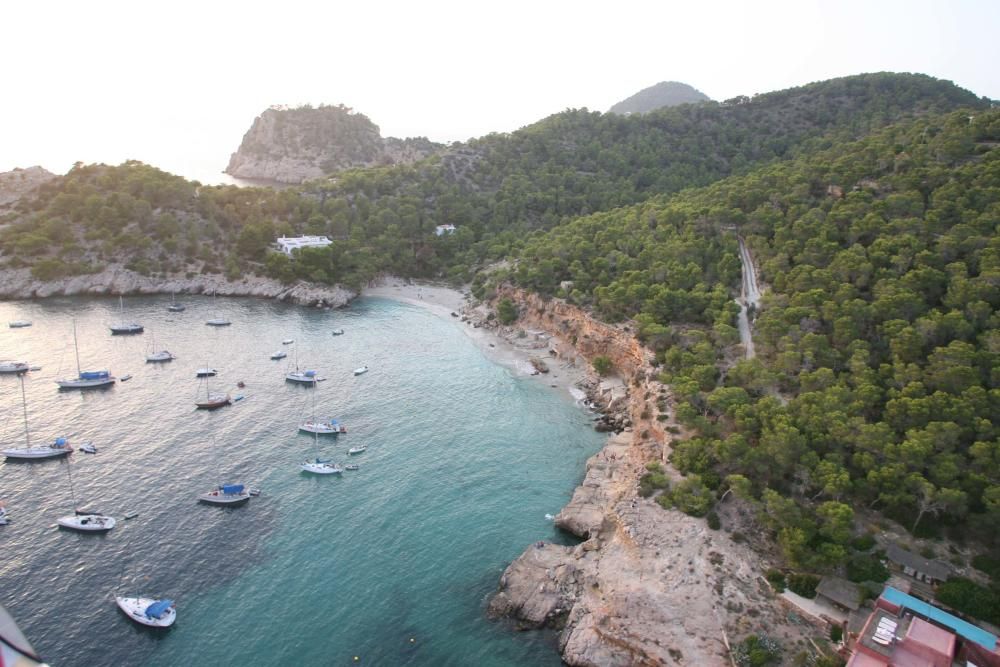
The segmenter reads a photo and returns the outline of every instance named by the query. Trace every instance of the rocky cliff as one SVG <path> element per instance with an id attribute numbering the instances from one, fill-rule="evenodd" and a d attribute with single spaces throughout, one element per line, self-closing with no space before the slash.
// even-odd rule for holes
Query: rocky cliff
<path id="1" fill-rule="evenodd" d="M 497 297 L 509 297 L 519 306 L 519 327 L 544 330 L 575 345 L 551 348 L 557 356 L 580 354 L 589 359 L 598 354 L 608 355 L 627 388 L 627 396 L 615 398 L 614 392 L 595 391 L 591 397 L 603 404 L 619 399 L 629 425 L 588 461 L 585 478 L 556 520 L 557 525 L 585 540 L 575 547 L 540 542 L 530 547 L 506 569 L 488 609 L 490 616 L 511 618 L 523 629 L 550 627 L 561 631 L 559 645 L 564 659 L 569 665 L 604 666 L 649 665 L 729 665 L 729 644 L 760 630 L 789 642 L 803 638 L 803 629 L 791 623 L 760 576 L 762 562 L 746 545 L 734 542 L 725 531 L 711 531 L 703 520 L 660 507 L 653 499 L 639 497 L 636 486 L 647 462 L 660 461 L 676 477 L 665 461 L 671 439 L 664 427 L 672 422 L 657 419 L 659 398 L 669 398 L 668 390 L 655 379 L 650 355 L 625 326 L 614 326 L 596 321 L 580 309 L 555 299 L 546 300 L 519 290 L 505 289 Z"/>
<path id="2" fill-rule="evenodd" d="M 432 155 L 443 147 L 424 138 L 382 138 L 378 127 L 364 115 L 341 106 L 304 107 L 292 109 L 275 107 L 267 110 L 257 117 L 238 149 L 231 157 L 225 172 L 235 177 L 295 184 L 354 167 L 410 163 Z"/>
<path id="3" fill-rule="evenodd" d="M 649 112 L 665 107 L 675 106 L 683 104 L 710 101 L 708 96 L 689 85 L 684 83 L 670 81 L 658 83 L 635 94 L 616 104 L 609 109 L 609 113 L 613 113 L 623 115 Z"/>
<path id="4" fill-rule="evenodd" d="M 26 195 L 31 193 L 41 185 L 57 177 L 56 175 L 39 166 L 35 166 L 24 169 L 18 168 L 11 171 L 0 173 L 0 210 L 10 206 Z"/>
<path id="5" fill-rule="evenodd" d="M 102 294 L 147 294 L 168 293 L 191 294 L 217 294 L 223 296 L 249 296 L 284 300 L 301 305 L 328 307 L 338 307 L 346 304 L 357 294 L 339 286 L 330 287 L 303 282 L 288 285 L 267 278 L 249 277 L 234 281 L 217 274 L 201 274 L 188 277 L 182 275 L 157 278 L 146 276 L 118 266 L 109 266 L 101 272 L 74 276 L 50 281 L 35 280 L 28 268 L 0 270 L 0 298 L 15 299 L 41 298 L 61 295 Z"/>

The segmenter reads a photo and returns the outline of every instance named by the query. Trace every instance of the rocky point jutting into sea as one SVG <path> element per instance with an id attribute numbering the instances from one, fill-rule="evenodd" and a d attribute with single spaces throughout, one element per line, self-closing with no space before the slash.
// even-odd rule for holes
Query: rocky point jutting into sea
<path id="1" fill-rule="evenodd" d="M 586 477 L 555 520 L 558 526 L 584 540 L 575 547 L 542 542 L 532 545 L 507 568 L 489 605 L 490 616 L 511 618 L 520 629 L 551 628 L 561 631 L 559 645 L 564 660 L 571 665 L 728 665 L 728 641 L 765 628 L 771 636 L 800 637 L 803 629 L 789 622 L 761 575 L 762 562 L 746 545 L 734 542 L 726 532 L 709 530 L 704 520 L 660 507 L 655 501 L 638 496 L 637 483 L 646 463 L 657 460 L 676 478 L 666 458 L 670 448 L 672 420 L 658 421 L 658 402 L 670 393 L 656 378 L 651 355 L 626 327 L 597 322 L 584 311 L 565 302 L 507 288 L 496 297 L 509 297 L 519 308 L 518 328 L 543 330 L 554 336 L 548 347 L 557 358 L 588 364 L 598 353 L 610 357 L 622 383 L 596 382 L 589 395 L 613 416 L 606 420 L 619 430 L 587 464 Z M 482 306 L 470 314 L 480 326 L 497 326 Z"/>

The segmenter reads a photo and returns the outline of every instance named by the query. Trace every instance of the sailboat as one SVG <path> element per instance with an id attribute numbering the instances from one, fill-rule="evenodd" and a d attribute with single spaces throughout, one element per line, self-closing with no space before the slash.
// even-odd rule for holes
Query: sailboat
<path id="1" fill-rule="evenodd" d="M 134 597 L 116 596 L 116 604 L 129 618 L 140 624 L 152 627 L 166 628 L 173 624 L 176 619 L 176 613 L 175 604 L 172 600 L 151 598 L 139 596 Z"/>
<path id="2" fill-rule="evenodd" d="M 315 370 L 300 370 L 298 364 L 297 352 L 298 346 L 295 346 L 295 370 L 286 373 L 285 377 L 286 381 L 315 386 L 319 379 Z"/>
<path id="3" fill-rule="evenodd" d="M 227 326 L 231 325 L 231 321 L 221 316 L 217 309 L 216 316 L 206 321 L 206 324 L 210 326 Z M 217 307 L 217 292 L 213 292 L 213 300 Z"/>
<path id="4" fill-rule="evenodd" d="M 92 533 L 109 531 L 115 527 L 117 521 L 112 517 L 96 512 L 89 512 L 76 509 L 75 493 L 69 461 L 67 461 L 67 471 L 74 508 L 74 514 L 57 518 L 57 524 L 61 527 L 76 531 Z"/>
<path id="5" fill-rule="evenodd" d="M 28 362 L 18 361 L 0 361 L 0 373 L 23 373 L 30 370 L 30 366 Z"/>
<path id="6" fill-rule="evenodd" d="M 329 460 L 321 459 L 317 456 L 313 459 L 308 459 L 299 465 L 302 471 L 317 474 L 340 474 L 344 471 L 339 465 Z M 319 450 L 318 432 L 314 430 L 314 447 L 317 454 Z M 315 395 L 312 399 L 313 413 L 312 421 L 315 421 Z"/>
<path id="7" fill-rule="evenodd" d="M 170 312 L 181 312 L 185 310 L 185 306 L 176 302 L 175 292 L 171 292 L 172 300 L 170 305 L 168 305 L 167 310 Z"/>
<path id="8" fill-rule="evenodd" d="M 348 433 L 346 427 L 333 417 L 328 420 L 318 420 L 315 415 L 315 394 L 312 398 L 312 416 L 299 426 L 299 430 L 320 435 Z"/>
<path id="9" fill-rule="evenodd" d="M 77 378 L 73 379 L 69 379 L 55 380 L 59 387 L 65 389 L 84 389 L 104 387 L 115 384 L 116 378 L 110 374 L 108 370 L 92 371 L 83 372 L 80 366 L 78 344 L 75 321 L 74 318 L 73 323 L 74 346 L 76 358 L 78 374 Z"/>
<path id="10" fill-rule="evenodd" d="M 25 438 L 25 446 L 5 449 L 1 453 L 9 459 L 30 460 L 48 459 L 66 455 L 74 450 L 64 437 L 56 438 L 52 445 L 31 447 L 29 435 L 26 398 L 23 375 L 19 376 L 21 384 Z"/>
<path id="11" fill-rule="evenodd" d="M 203 400 L 196 400 L 196 407 L 199 409 L 213 410 L 231 404 L 232 400 L 229 394 L 212 393 L 210 389 L 210 381 L 207 377 L 204 382 L 206 391 L 205 396 Z"/>
<path id="12" fill-rule="evenodd" d="M 143 326 L 137 323 L 126 323 L 124 319 L 124 314 L 123 297 L 120 295 L 120 313 L 121 321 L 119 324 L 110 326 L 110 328 L 112 335 L 129 335 L 142 333 L 144 329 Z"/>
<path id="13" fill-rule="evenodd" d="M 173 354 L 166 350 L 156 351 L 155 340 L 155 333 L 151 332 L 151 352 L 146 355 L 146 362 L 169 362 L 176 358 Z"/>

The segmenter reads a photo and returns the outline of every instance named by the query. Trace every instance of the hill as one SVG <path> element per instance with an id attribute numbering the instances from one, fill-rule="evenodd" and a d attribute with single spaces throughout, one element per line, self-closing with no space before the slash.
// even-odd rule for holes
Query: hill
<path id="1" fill-rule="evenodd" d="M 293 184 L 356 167 L 411 163 L 433 154 L 442 147 L 424 138 L 406 139 L 382 138 L 378 127 L 364 115 L 340 105 L 330 106 L 268 109 L 259 116 L 245 135 L 239 148 L 232 156 L 225 172 L 235 177 Z"/>
<path id="2" fill-rule="evenodd" d="M 658 83 L 639 92 L 615 104 L 609 109 L 609 113 L 624 115 L 645 113 L 667 107 L 711 101 L 708 96 L 689 85 L 681 82 L 668 81 Z"/>

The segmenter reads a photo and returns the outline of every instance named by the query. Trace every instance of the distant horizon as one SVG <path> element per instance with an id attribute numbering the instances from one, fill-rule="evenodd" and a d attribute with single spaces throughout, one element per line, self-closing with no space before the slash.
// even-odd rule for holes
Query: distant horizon
<path id="1" fill-rule="evenodd" d="M 113 0 L 97 5 L 44 0 L 7 6 L 4 18 L 13 29 L 0 44 L 8 102 L 0 107 L 0 171 L 37 165 L 64 174 L 75 162 L 117 164 L 132 158 L 205 183 L 227 182 L 222 171 L 256 117 L 272 105 L 343 104 L 369 117 L 386 137 L 424 137 L 445 144 L 517 129 L 571 107 L 602 111 L 659 81 L 682 81 L 718 101 L 786 89 L 838 77 L 875 72 L 921 73 L 949 81 L 982 97 L 1000 99 L 1000 77 L 992 64 L 1000 61 L 1000 43 L 991 32 L 1000 22 L 1000 4 L 981 0 L 957 0 L 945 7 L 931 0 L 842 1 L 833 11 L 827 3 L 777 0 L 751 6 L 729 0 L 678 6 L 626 0 L 611 9 L 600 3 L 554 1 L 540 5 L 513 0 L 500 9 L 448 0 L 434 0 L 416 5 L 377 0 L 357 6 L 317 6 L 292 0 L 279 10 L 260 0 L 199 4 L 189 0 L 138 5 Z"/>

